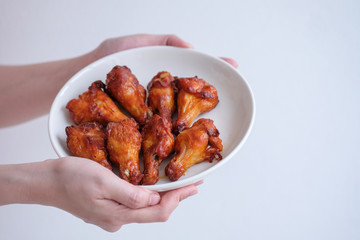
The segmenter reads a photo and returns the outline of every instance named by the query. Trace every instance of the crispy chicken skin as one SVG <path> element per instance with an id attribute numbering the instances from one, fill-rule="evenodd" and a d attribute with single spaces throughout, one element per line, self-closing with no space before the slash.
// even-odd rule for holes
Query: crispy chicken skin
<path id="1" fill-rule="evenodd" d="M 148 98 L 148 104 L 153 113 L 157 113 L 163 118 L 167 119 L 171 124 L 172 116 L 175 111 L 176 106 L 175 101 L 175 93 L 172 84 L 175 78 L 168 72 L 164 71 L 158 73 L 149 83 L 147 87 L 149 93 Z"/>
<path id="2" fill-rule="evenodd" d="M 130 118 L 131 119 L 126 119 L 119 122 L 112 122 L 108 124 L 106 129 L 107 143 L 107 148 L 109 156 L 109 160 L 114 164 L 119 167 L 119 176 L 126 181 L 131 183 L 135 185 L 139 184 L 143 176 L 144 175 L 140 172 L 139 159 L 139 155 L 141 148 L 141 144 L 142 138 L 141 134 L 138 130 L 138 125 L 134 119 Z"/>
<path id="3" fill-rule="evenodd" d="M 216 88 L 208 83 L 204 80 L 196 77 L 190 78 L 179 78 L 175 79 L 175 85 L 178 91 L 177 98 L 178 118 L 173 124 L 173 130 L 175 134 L 177 134 L 187 127 L 189 127 L 196 117 L 202 113 L 207 112 L 215 108 L 219 101 Z"/>
<path id="4" fill-rule="evenodd" d="M 159 166 L 164 159 L 173 151 L 174 143 L 174 137 L 171 131 L 171 123 L 167 119 L 163 118 L 156 114 L 146 123 L 142 130 L 142 139 L 143 137 L 142 145 L 144 165 L 144 176 L 142 180 L 142 185 L 152 185 L 156 183 L 159 179 Z"/>
<path id="5" fill-rule="evenodd" d="M 108 122 L 117 122 L 127 118 L 118 108 L 115 103 L 103 90 L 105 88 L 105 84 L 99 80 L 92 83 L 88 90 L 80 95 L 78 99 L 73 99 L 69 101 L 66 107 L 70 111 L 70 116 L 74 123 L 79 124 L 85 122 L 90 122 L 95 121 L 99 122 L 105 126 Z"/>
<path id="6" fill-rule="evenodd" d="M 65 129 L 67 137 L 67 144 L 68 148 L 73 155 L 79 157 L 87 158 L 95 161 L 112 171 L 112 167 L 107 159 L 107 154 L 105 141 L 106 137 L 105 132 L 102 125 L 96 122 L 86 122 L 76 126 L 69 126 Z"/>
<path id="7" fill-rule="evenodd" d="M 195 122 L 192 127 L 184 130 L 176 137 L 174 149 L 175 151 L 175 156 L 171 160 L 164 170 L 166 174 L 171 181 L 175 181 L 179 179 L 189 168 L 195 164 L 205 161 L 221 160 L 222 158 L 220 153 L 223 148 L 221 139 L 219 137 L 219 133 L 212 120 L 202 118 Z"/>
<path id="8" fill-rule="evenodd" d="M 152 113 L 149 107 L 145 104 L 146 98 L 146 91 L 144 87 L 139 83 L 136 77 L 127 66 L 121 66 L 117 65 L 108 73 L 106 81 L 107 89 L 112 96 L 135 118 L 140 125 L 146 124 L 144 123 L 152 117 Z"/>

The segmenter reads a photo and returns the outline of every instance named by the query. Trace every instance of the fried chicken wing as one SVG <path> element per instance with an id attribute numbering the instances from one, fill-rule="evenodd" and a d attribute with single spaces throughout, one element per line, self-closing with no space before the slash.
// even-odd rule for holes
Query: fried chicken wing
<path id="1" fill-rule="evenodd" d="M 171 181 L 175 181 L 179 179 L 189 168 L 195 164 L 205 161 L 221 160 L 222 158 L 220 153 L 223 147 L 221 139 L 219 137 L 219 132 L 215 126 L 212 120 L 202 118 L 195 122 L 191 128 L 187 128 L 178 135 L 176 139 L 174 148 L 175 152 L 175 156 L 171 160 L 165 169 L 165 173 Z"/>
<path id="2" fill-rule="evenodd" d="M 176 135 L 184 129 L 184 128 L 189 127 L 196 117 L 202 113 L 207 112 L 215 108 L 219 101 L 216 88 L 208 83 L 204 80 L 196 77 L 190 78 L 177 78 L 175 81 L 175 85 L 177 89 L 178 93 L 177 98 L 178 118 L 173 124 L 173 130 Z"/>
<path id="3" fill-rule="evenodd" d="M 159 115 L 155 114 L 150 121 L 146 123 L 142 130 L 142 139 L 143 137 L 142 145 L 144 165 L 144 176 L 142 180 L 142 185 L 152 185 L 156 183 L 159 179 L 159 166 L 164 159 L 173 151 L 174 143 L 174 137 L 171 131 L 171 123 L 164 118 L 160 117 Z"/>
<path id="4" fill-rule="evenodd" d="M 105 84 L 99 80 L 92 83 L 88 90 L 80 95 L 78 99 L 73 99 L 69 101 L 66 107 L 70 111 L 70 116 L 74 123 L 79 124 L 85 122 L 90 122 L 95 121 L 99 122 L 105 126 L 108 122 L 117 122 L 127 118 L 118 108 L 115 103 L 103 90 L 105 88 Z"/>
<path id="5" fill-rule="evenodd" d="M 112 171 L 112 167 L 107 159 L 107 154 L 105 140 L 106 136 L 102 125 L 96 122 L 86 122 L 76 126 L 69 126 L 65 129 L 67 137 L 67 144 L 68 148 L 73 155 L 79 157 L 87 158 L 95 161 Z"/>
<path id="6" fill-rule="evenodd" d="M 108 124 L 106 129 L 107 143 L 107 148 L 109 156 L 110 161 L 114 164 L 119 167 L 119 176 L 126 181 L 136 185 L 141 181 L 143 175 L 140 171 L 139 160 L 139 155 L 141 147 L 142 136 L 138 130 L 138 125 L 134 119 L 130 118 L 131 119 L 126 119 L 119 122 L 112 122 Z"/>
<path id="7" fill-rule="evenodd" d="M 164 71 L 158 73 L 150 82 L 147 87 L 149 92 L 148 99 L 148 104 L 153 113 L 158 113 L 162 117 L 166 119 L 171 123 L 172 119 L 172 116 L 175 111 L 176 106 L 175 101 L 175 93 L 172 84 L 174 80 L 173 76 L 168 72 Z"/>
<path id="8" fill-rule="evenodd" d="M 106 81 L 107 89 L 116 100 L 137 120 L 140 125 L 146 124 L 144 123 L 152 117 L 152 113 L 149 107 L 145 104 L 146 98 L 146 91 L 144 87 L 139 83 L 136 77 L 127 66 L 121 66 L 117 65 L 108 73 Z"/>

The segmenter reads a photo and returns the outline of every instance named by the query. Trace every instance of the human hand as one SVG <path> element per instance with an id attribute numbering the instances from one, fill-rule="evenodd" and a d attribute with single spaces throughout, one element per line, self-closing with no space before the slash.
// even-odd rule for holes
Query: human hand
<path id="1" fill-rule="evenodd" d="M 175 35 L 164 35 L 142 34 L 135 34 L 137 35 L 132 35 L 108 39 L 102 42 L 91 54 L 97 59 L 104 57 L 110 54 L 129 49 L 134 48 L 148 46 L 156 46 L 158 45 L 179 47 L 184 48 L 194 48 L 191 44 L 183 40 Z M 233 67 L 237 68 L 238 66 L 237 62 L 234 59 L 223 57 L 220 58 L 232 65 Z"/>
<path id="2" fill-rule="evenodd" d="M 161 222 L 166 221 L 181 201 L 188 197 L 197 193 L 197 189 L 196 184 L 159 194 L 139 186 L 135 186 L 124 181 L 117 176 L 112 172 L 96 163 L 87 159 L 72 157 L 67 157 L 54 160 L 47 160 L 55 163 L 55 184 L 50 195 L 51 197 L 46 204 L 60 208 L 84 220 L 85 222 L 94 224 L 102 228 L 107 231 L 113 232 L 119 230 L 123 224 L 134 223 Z"/>
<path id="3" fill-rule="evenodd" d="M 93 52 L 93 53 L 96 58 L 100 58 L 108 55 L 114 53 L 125 50 L 139 47 L 150 46 L 155 46 L 159 45 L 166 46 L 172 46 L 186 48 L 192 48 L 192 45 L 186 42 L 177 36 L 175 35 L 164 35 L 142 34 L 135 34 L 137 35 L 132 35 L 113 38 L 108 39 L 102 42 Z"/>
<path id="4" fill-rule="evenodd" d="M 39 116 L 48 112 L 52 102 L 56 95 L 67 80 L 80 70 L 89 64 L 103 57 L 116 52 L 138 47 L 146 46 L 165 45 L 186 48 L 192 48 L 192 45 L 175 35 L 162 35 L 139 34 L 108 39 L 101 43 L 95 50 L 78 57 L 56 61 L 44 63 L 20 66 L 0 66 L 0 79 L 13 79 L 13 81 L 0 81 L 0 110 L 1 114 L 0 123 L 0 128 L 20 123 Z M 221 58 L 225 61 L 237 68 L 237 62 L 230 58 Z M 13 82 L 17 82 L 17 88 L 12 87 Z"/>

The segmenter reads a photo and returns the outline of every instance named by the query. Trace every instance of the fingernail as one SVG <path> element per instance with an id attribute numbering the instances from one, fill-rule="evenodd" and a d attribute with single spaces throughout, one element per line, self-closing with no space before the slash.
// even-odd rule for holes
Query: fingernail
<path id="1" fill-rule="evenodd" d="M 152 193 L 150 196 L 149 203 L 149 205 L 155 205 L 159 203 L 160 199 L 160 195 L 156 193 Z"/>
<path id="2" fill-rule="evenodd" d="M 186 47 L 193 49 L 194 49 L 194 46 L 191 44 L 187 42 L 185 43 L 189 46 Z"/>

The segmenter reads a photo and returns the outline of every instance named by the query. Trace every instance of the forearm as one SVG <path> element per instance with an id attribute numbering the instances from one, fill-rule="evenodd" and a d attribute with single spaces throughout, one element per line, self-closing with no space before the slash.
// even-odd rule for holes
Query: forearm
<path id="1" fill-rule="evenodd" d="M 38 204 L 52 206 L 66 211 L 82 219 L 86 222 L 95 224 L 108 231 L 118 231 L 122 225 L 129 223 L 140 223 L 162 221 L 166 221 L 170 215 L 180 202 L 186 198 L 198 192 L 196 186 L 202 182 L 160 194 L 161 196 L 157 193 L 138 186 L 135 186 L 121 179 L 112 172 L 95 162 L 87 159 L 71 157 L 56 159 L 33 163 L 6 165 L 0 165 L 0 205 L 19 203 L 28 204 Z"/>
<path id="2" fill-rule="evenodd" d="M 54 201 L 54 194 L 57 186 L 53 176 L 55 169 L 53 161 L 43 161 L 45 162 L 40 162 L 21 164 L 16 164 L 0 165 L 0 205 L 3 205 L 17 203 L 21 203 L 49 205 Z"/>
<path id="3" fill-rule="evenodd" d="M 90 63 L 100 58 L 116 52 L 137 47 L 160 45 L 166 45 L 187 48 L 192 47 L 191 45 L 175 35 L 161 35 L 140 34 L 109 39 L 104 41 L 95 49 L 89 53 L 76 58 L 46 63 L 23 66 L 0 66 L 0 128 L 3 127 L 20 123 L 46 113 L 49 111 L 51 104 L 57 93 L 68 79 L 81 69 Z"/>
<path id="4" fill-rule="evenodd" d="M 47 113 L 49 110 L 52 102 L 58 92 L 65 83 L 70 78 L 81 69 L 93 61 L 96 60 L 93 53 L 91 53 L 75 58 L 52 62 L 20 66 L 0 66 L 0 127 L 4 127 L 23 122 Z"/>

